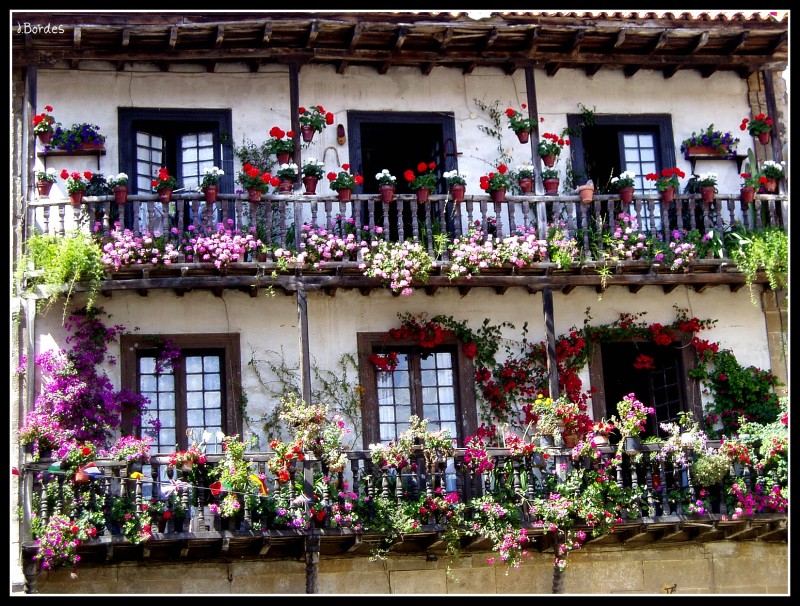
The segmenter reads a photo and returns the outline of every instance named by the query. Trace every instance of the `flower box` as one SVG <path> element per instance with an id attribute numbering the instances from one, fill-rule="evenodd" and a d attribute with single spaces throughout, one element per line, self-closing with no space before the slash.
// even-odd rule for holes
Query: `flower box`
<path id="1" fill-rule="evenodd" d="M 709 146 L 689 146 L 685 153 L 685 157 L 703 155 L 724 157 L 729 155 L 732 153 L 727 145 L 725 146 L 723 151 L 715 147 Z"/>

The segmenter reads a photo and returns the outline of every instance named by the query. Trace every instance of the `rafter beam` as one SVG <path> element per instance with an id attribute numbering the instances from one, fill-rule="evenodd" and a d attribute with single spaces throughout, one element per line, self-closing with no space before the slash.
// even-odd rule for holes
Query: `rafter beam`
<path id="1" fill-rule="evenodd" d="M 709 38 L 709 34 L 706 30 L 700 34 L 694 46 L 689 52 L 691 54 L 695 54 L 699 51 L 708 43 Z"/>
<path id="2" fill-rule="evenodd" d="M 635 65 L 628 65 L 623 68 L 623 72 L 624 72 L 626 78 L 629 78 L 639 71 L 640 67 Z"/>
<path id="3" fill-rule="evenodd" d="M 453 37 L 453 28 L 447 28 L 442 36 L 442 40 L 439 46 L 439 52 L 445 52 L 447 48 L 451 42 Z"/>
<path id="4" fill-rule="evenodd" d="M 475 62 L 471 62 L 465 66 L 462 71 L 463 75 L 471 74 L 474 70 L 477 65 L 477 63 Z"/>
<path id="5" fill-rule="evenodd" d="M 506 75 L 513 75 L 517 69 L 518 67 L 516 63 L 514 62 L 508 62 L 503 66 L 503 70 Z"/>
<path id="6" fill-rule="evenodd" d="M 613 47 L 614 49 L 618 49 L 624 44 L 626 37 L 626 29 L 621 29 L 617 34 Z"/>
<path id="7" fill-rule="evenodd" d="M 170 51 L 174 51 L 176 46 L 178 35 L 178 30 L 177 26 L 172 26 L 170 30 L 168 42 L 168 47 Z"/>
<path id="8" fill-rule="evenodd" d="M 257 73 L 260 67 L 261 63 L 261 59 L 255 59 L 257 60 L 249 61 L 248 63 L 251 73 Z"/>
<path id="9" fill-rule="evenodd" d="M 319 34 L 320 24 L 318 20 L 314 20 L 311 24 L 309 29 L 309 33 L 305 45 L 307 48 L 311 47 Z"/>
<path id="10" fill-rule="evenodd" d="M 528 44 L 528 53 L 535 53 L 537 49 L 539 41 L 541 34 L 539 26 L 533 29 L 529 35 Z"/>
<path id="11" fill-rule="evenodd" d="M 590 64 L 585 67 L 584 70 L 587 77 L 591 77 L 597 73 L 600 69 L 601 68 L 601 64 Z"/>
<path id="12" fill-rule="evenodd" d="M 669 66 L 662 69 L 662 74 L 664 79 L 668 79 L 674 76 L 677 71 L 682 67 L 679 63 L 675 65 Z"/>
<path id="13" fill-rule="evenodd" d="M 400 51 L 406 40 L 408 33 L 408 26 L 403 25 L 398 28 L 397 37 L 394 47 L 395 51 Z"/>
<path id="14" fill-rule="evenodd" d="M 262 32 L 261 41 L 261 46 L 266 47 L 269 45 L 272 33 L 272 23 L 268 21 L 264 24 Z"/>
<path id="15" fill-rule="evenodd" d="M 435 65 L 435 63 L 433 62 L 429 62 L 422 64 L 420 67 L 421 72 L 425 75 L 430 75 L 431 72 Z"/>
<path id="16" fill-rule="evenodd" d="M 650 50 L 650 54 L 654 53 L 661 49 L 665 45 L 668 40 L 669 35 L 667 31 L 663 31 L 653 46 Z"/>
<path id="17" fill-rule="evenodd" d="M 73 45 L 72 43 L 73 50 L 79 53 L 81 48 L 81 43 L 82 31 L 80 27 L 75 27 L 73 31 Z M 74 59 L 70 61 L 70 65 L 71 69 L 78 69 L 78 59 Z"/>
<path id="18" fill-rule="evenodd" d="M 703 78 L 708 78 L 712 75 L 718 70 L 715 66 L 706 66 L 708 67 L 704 67 L 699 70 Z"/>
<path id="19" fill-rule="evenodd" d="M 214 46 L 215 49 L 219 49 L 222 48 L 225 32 L 225 24 L 219 24 L 216 29 L 216 34 Z"/>
<path id="20" fill-rule="evenodd" d="M 749 38 L 750 34 L 748 31 L 744 31 L 739 37 L 737 41 L 729 51 L 730 55 L 731 54 L 738 52 L 745 44 Z"/>
<path id="21" fill-rule="evenodd" d="M 485 51 L 492 47 L 496 41 L 498 36 L 498 28 L 494 26 L 491 30 L 489 35 L 483 46 L 483 50 Z"/>
<path id="22" fill-rule="evenodd" d="M 358 22 L 354 28 L 348 48 L 353 51 L 358 45 L 363 34 L 364 26 L 363 22 Z"/>
<path id="23" fill-rule="evenodd" d="M 575 33 L 570 48 L 568 52 L 572 55 L 576 55 L 579 51 L 580 45 L 586 34 L 585 30 L 580 30 Z"/>
<path id="24" fill-rule="evenodd" d="M 775 42 L 769 50 L 770 54 L 775 53 L 778 48 L 787 42 L 788 38 L 788 32 L 783 32 L 780 36 Z"/>
<path id="25" fill-rule="evenodd" d="M 382 75 L 387 73 L 390 67 L 391 67 L 391 63 L 389 62 L 385 62 L 380 65 L 378 69 L 378 73 Z"/>
<path id="26" fill-rule="evenodd" d="M 344 74 L 348 65 L 349 62 L 345 60 L 346 61 L 341 61 L 336 64 L 336 73 L 340 75 Z"/>
<path id="27" fill-rule="evenodd" d="M 549 76 L 554 76 L 559 70 L 562 64 L 555 62 L 551 62 L 553 63 L 549 63 L 545 66 L 546 74 Z"/>

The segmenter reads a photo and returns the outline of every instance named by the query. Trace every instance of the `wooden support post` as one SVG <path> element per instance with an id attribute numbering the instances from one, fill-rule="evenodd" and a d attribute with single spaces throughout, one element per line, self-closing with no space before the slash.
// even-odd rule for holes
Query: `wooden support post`
<path id="1" fill-rule="evenodd" d="M 549 383 L 550 397 L 554 399 L 559 396 L 559 386 L 554 329 L 554 318 L 552 288 L 547 287 L 542 290 L 544 319 L 546 331 L 547 359 L 547 363 L 549 378 Z"/>
<path id="2" fill-rule="evenodd" d="M 299 349 L 300 355 L 301 387 L 301 396 L 303 400 L 307 405 L 311 405 L 311 378 L 310 355 L 308 329 L 307 295 L 302 282 L 298 280 L 297 287 L 297 299 L 300 345 Z"/>
<path id="3" fill-rule="evenodd" d="M 320 554 L 320 536 L 316 529 L 312 529 L 309 536 L 305 538 L 306 583 L 306 594 L 314 594 L 318 593 L 318 569 Z"/>

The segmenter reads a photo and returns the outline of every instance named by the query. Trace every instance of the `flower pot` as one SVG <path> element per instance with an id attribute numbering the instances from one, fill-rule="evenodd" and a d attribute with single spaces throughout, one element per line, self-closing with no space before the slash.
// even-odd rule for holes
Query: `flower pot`
<path id="1" fill-rule="evenodd" d="M 99 141 L 83 141 L 77 149 L 78 150 L 85 151 L 100 150 L 104 149 L 104 143 Z"/>
<path id="2" fill-rule="evenodd" d="M 184 528 L 185 516 L 178 517 L 173 514 L 172 520 L 173 522 L 173 528 L 174 532 L 183 532 Z"/>
<path id="3" fill-rule="evenodd" d="M 42 197 L 48 197 L 54 182 L 49 181 L 38 181 L 36 183 L 39 196 Z"/>
<path id="4" fill-rule="evenodd" d="M 210 204 L 214 203 L 217 199 L 219 186 L 217 185 L 209 185 L 203 189 L 205 197 L 205 201 Z"/>
<path id="5" fill-rule="evenodd" d="M 758 134 L 757 137 L 759 141 L 762 145 L 767 145 L 770 143 L 771 139 L 771 133 L 772 132 L 768 131 L 767 132 L 763 132 Z"/>
<path id="6" fill-rule="evenodd" d="M 763 192 L 768 193 L 776 193 L 777 189 L 777 179 L 768 177 L 766 177 L 766 182 L 762 186 Z"/>
<path id="7" fill-rule="evenodd" d="M 450 188 L 451 199 L 455 202 L 459 202 L 464 200 L 465 190 L 465 185 L 461 184 L 453 184 Z"/>
<path id="8" fill-rule="evenodd" d="M 545 166 L 550 168 L 554 167 L 555 163 L 556 157 L 555 155 L 546 155 L 541 158 Z"/>
<path id="9" fill-rule="evenodd" d="M 520 131 L 516 131 L 516 134 L 520 143 L 528 143 L 530 134 L 530 131 L 526 130 L 522 130 Z"/>
<path id="10" fill-rule="evenodd" d="M 379 190 L 382 203 L 390 203 L 394 198 L 396 187 L 397 186 L 385 184 L 379 186 Z"/>
<path id="11" fill-rule="evenodd" d="M 539 438 L 540 447 L 545 448 L 552 448 L 555 444 L 554 439 L 552 435 L 547 434 L 545 435 L 540 435 Z"/>
<path id="12" fill-rule="evenodd" d="M 301 134 L 303 142 L 309 143 L 313 140 L 315 132 L 316 132 L 314 128 L 309 125 L 301 125 Z"/>
<path id="13" fill-rule="evenodd" d="M 158 190 L 159 200 L 163 203 L 169 203 L 171 199 L 173 189 L 169 188 L 163 188 Z"/>
<path id="14" fill-rule="evenodd" d="M 158 532 L 160 533 L 164 533 L 166 529 L 168 518 L 162 514 L 158 517 L 157 524 Z"/>
<path id="15" fill-rule="evenodd" d="M 90 476 L 80 467 L 76 472 L 74 479 L 75 483 L 88 483 L 90 480 Z"/>
<path id="16" fill-rule="evenodd" d="M 530 177 L 523 177 L 518 179 L 518 183 L 521 189 L 523 194 L 530 194 L 533 190 L 533 179 Z"/>
<path id="17" fill-rule="evenodd" d="M 740 195 L 743 209 L 746 209 L 746 206 L 754 202 L 755 188 L 753 187 L 743 187 L 740 191 Z"/>
<path id="18" fill-rule="evenodd" d="M 193 469 L 193 463 L 189 462 L 190 463 L 182 463 L 181 466 L 181 471 L 185 473 L 190 473 Z"/>
<path id="19" fill-rule="evenodd" d="M 629 436 L 624 438 L 623 447 L 623 452 L 630 454 L 639 452 L 641 449 L 641 438 L 637 436 Z"/>
<path id="20" fill-rule="evenodd" d="M 250 188 L 252 189 L 248 189 L 248 201 L 252 203 L 258 203 L 261 199 L 262 193 L 259 189 L 255 188 Z"/>
<path id="21" fill-rule="evenodd" d="M 49 131 L 45 132 L 37 133 L 37 136 L 40 142 L 44 145 L 50 144 L 53 135 L 53 131 Z"/>
<path id="22" fill-rule="evenodd" d="M 84 194 L 83 190 L 75 192 L 68 194 L 73 207 L 80 207 L 83 199 Z"/>
<path id="23" fill-rule="evenodd" d="M 722 150 L 711 146 L 688 146 L 684 156 L 695 156 L 699 155 L 714 156 L 726 156 L 730 154 L 730 149 L 724 145 Z"/>
<path id="24" fill-rule="evenodd" d="M 661 199 L 663 203 L 668 204 L 674 202 L 675 190 L 675 186 L 669 186 L 660 192 Z"/>
<path id="25" fill-rule="evenodd" d="M 623 203 L 628 204 L 632 202 L 633 198 L 634 188 L 631 186 L 625 186 L 627 187 L 622 187 L 619 191 L 620 198 Z"/>
<path id="26" fill-rule="evenodd" d="M 591 185 L 584 185 L 579 187 L 578 188 L 578 193 L 582 202 L 587 203 L 592 202 L 594 193 L 594 187 Z"/>
<path id="27" fill-rule="evenodd" d="M 346 189 L 339 189 L 337 192 L 339 201 L 347 201 L 351 200 L 352 190 L 348 188 Z"/>
<path id="28" fill-rule="evenodd" d="M 127 467 L 128 476 L 135 472 L 142 472 L 143 467 L 143 463 L 141 459 L 135 459 L 128 462 Z"/>
<path id="29" fill-rule="evenodd" d="M 567 434 L 563 434 L 563 443 L 564 447 L 572 448 L 576 446 L 578 441 L 578 435 L 573 433 L 569 433 Z"/>
<path id="30" fill-rule="evenodd" d="M 506 188 L 501 188 L 499 189 L 490 191 L 489 194 L 493 202 L 504 202 L 506 199 Z"/>
<path id="31" fill-rule="evenodd" d="M 702 202 L 709 203 L 713 201 L 715 197 L 716 190 L 715 186 L 701 186 L 700 190 Z"/>
<path id="32" fill-rule="evenodd" d="M 118 205 L 125 205 L 127 201 L 128 191 L 127 186 L 115 186 L 113 189 L 114 193 L 115 203 Z"/>
<path id="33" fill-rule="evenodd" d="M 416 194 L 417 202 L 421 204 L 427 203 L 430 195 L 430 190 L 426 188 L 420 188 L 416 190 Z"/>
<path id="34" fill-rule="evenodd" d="M 289 152 L 284 152 L 275 155 L 279 164 L 284 164 L 288 163 L 291 157 L 291 153 Z"/>
<path id="35" fill-rule="evenodd" d="M 316 195 L 316 189 L 319 178 L 313 175 L 303 176 L 302 180 L 305 190 L 303 195 Z"/>
<path id="36" fill-rule="evenodd" d="M 560 182 L 560 179 L 556 178 L 543 179 L 543 183 L 545 190 L 545 194 L 550 195 L 557 195 Z"/>
<path id="37" fill-rule="evenodd" d="M 282 180 L 279 185 L 278 194 L 291 194 L 293 189 L 293 181 L 289 180 Z"/>
<path id="38" fill-rule="evenodd" d="M 603 446 L 607 446 L 609 443 L 609 439 L 607 435 L 603 434 L 595 434 L 593 437 L 594 444 L 599 447 Z"/>

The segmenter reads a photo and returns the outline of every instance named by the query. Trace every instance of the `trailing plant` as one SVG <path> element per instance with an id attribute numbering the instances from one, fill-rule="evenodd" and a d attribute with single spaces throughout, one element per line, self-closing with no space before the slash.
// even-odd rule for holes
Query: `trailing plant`
<path id="1" fill-rule="evenodd" d="M 768 227 L 762 230 L 748 233 L 732 232 L 731 236 L 738 241 L 738 246 L 730 251 L 731 258 L 744 273 L 746 282 L 750 289 L 752 302 L 757 305 L 753 284 L 759 271 L 764 271 L 768 278 L 770 287 L 774 290 L 785 289 L 788 285 L 788 233 L 778 228 Z"/>
<path id="2" fill-rule="evenodd" d="M 506 164 L 510 164 L 513 160 L 509 150 L 503 146 L 502 137 L 502 120 L 505 115 L 504 111 L 500 109 L 500 102 L 499 98 L 490 104 L 476 98 L 472 98 L 475 105 L 483 111 L 488 113 L 492 126 L 487 126 L 483 124 L 478 124 L 477 128 L 489 136 L 497 140 L 497 147 L 498 155 L 495 162 L 491 165 Z"/>

